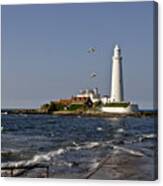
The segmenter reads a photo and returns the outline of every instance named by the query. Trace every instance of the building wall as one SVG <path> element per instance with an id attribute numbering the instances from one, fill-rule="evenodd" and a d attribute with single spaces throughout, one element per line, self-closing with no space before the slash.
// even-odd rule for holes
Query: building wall
<path id="1" fill-rule="evenodd" d="M 57 101 L 54 102 L 61 104 L 62 104 L 66 106 L 66 105 L 75 104 L 83 104 L 89 99 L 86 97 L 73 97 L 71 98 L 65 99 L 61 99 Z"/>
<path id="2" fill-rule="evenodd" d="M 131 104 L 127 107 L 102 107 L 101 110 L 102 112 L 115 113 L 128 113 L 135 112 L 139 111 L 138 106 L 139 105 Z"/>

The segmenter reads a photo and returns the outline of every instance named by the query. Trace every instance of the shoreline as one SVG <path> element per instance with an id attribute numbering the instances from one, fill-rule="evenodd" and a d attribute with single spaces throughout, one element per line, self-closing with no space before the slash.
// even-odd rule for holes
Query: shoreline
<path id="1" fill-rule="evenodd" d="M 46 112 L 41 112 L 40 110 L 36 109 L 2 109 L 1 112 L 2 115 L 13 114 L 41 114 L 45 115 L 45 114 L 61 116 L 72 116 L 95 117 L 125 117 L 129 116 L 134 117 L 157 117 L 158 115 L 158 111 L 141 111 L 130 113 L 110 113 L 98 111 L 91 110 L 85 111 L 77 110 L 79 111 L 60 111 Z"/>
<path id="2" fill-rule="evenodd" d="M 91 111 L 81 112 L 61 111 L 57 111 L 53 113 L 54 115 L 65 116 L 83 116 L 88 117 L 86 116 L 93 117 L 125 117 L 129 116 L 134 117 L 156 117 L 158 113 L 156 112 L 158 111 L 151 111 L 153 112 L 147 111 L 149 112 L 145 111 L 141 111 L 133 113 L 109 113 L 97 111 Z"/>

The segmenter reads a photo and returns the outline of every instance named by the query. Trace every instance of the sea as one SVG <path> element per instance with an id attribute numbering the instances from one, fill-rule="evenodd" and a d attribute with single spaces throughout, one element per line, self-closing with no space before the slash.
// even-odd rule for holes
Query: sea
<path id="1" fill-rule="evenodd" d="M 110 169 L 110 176 L 96 177 L 99 179 L 129 179 L 152 180 L 156 178 L 157 164 L 157 119 L 154 117 L 96 117 L 70 116 L 40 115 L 12 114 L 2 114 L 1 119 L 1 167 L 3 168 L 0 175 L 10 177 L 12 172 L 6 167 L 22 167 L 21 169 L 15 169 L 12 176 L 29 177 L 47 177 L 45 167 L 36 167 L 40 164 L 48 165 L 49 169 L 48 177 L 55 178 L 86 178 L 91 172 L 96 170 L 104 159 L 109 156 L 112 157 L 112 167 L 119 166 L 116 170 Z M 138 172 L 141 172 L 141 176 L 136 173 L 128 176 L 128 171 L 132 169 L 131 165 L 126 169 L 123 162 L 117 164 L 117 158 L 119 157 L 127 160 L 129 156 L 133 158 L 137 165 Z M 139 171 L 140 157 L 144 159 L 145 165 L 142 172 L 142 164 Z M 34 167 L 31 169 L 23 169 L 23 166 L 29 166 Z M 127 176 L 126 177 L 124 172 L 126 172 Z"/>

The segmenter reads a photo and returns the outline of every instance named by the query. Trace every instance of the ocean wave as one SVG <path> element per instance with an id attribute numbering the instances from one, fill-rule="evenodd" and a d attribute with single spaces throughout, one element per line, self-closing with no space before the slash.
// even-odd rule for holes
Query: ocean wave
<path id="1" fill-rule="evenodd" d="M 56 124 L 56 120 L 54 119 L 49 119 L 48 121 L 47 119 L 47 124 Z"/>
<path id="2" fill-rule="evenodd" d="M 73 150 L 77 151 L 75 150 L 85 149 L 89 149 L 97 147 L 101 144 L 97 142 L 91 142 L 80 145 L 79 146 L 76 142 L 72 142 L 72 146 L 69 146 L 65 148 L 66 149 L 61 148 L 57 150 L 48 152 L 49 153 L 41 154 L 34 155 L 32 159 L 28 160 L 24 160 L 16 162 L 12 162 L 2 163 L 2 167 L 13 167 L 17 168 L 18 167 L 29 166 L 33 166 L 39 163 L 45 162 L 49 162 L 50 161 L 57 156 L 58 156 L 65 153 L 66 152 L 70 151 L 68 150 Z M 68 166 L 72 166 L 71 164 L 67 164 Z M 6 153 L 8 152 L 4 152 L 2 153 Z"/>
<path id="3" fill-rule="evenodd" d="M 140 142 L 144 142 L 142 141 L 156 139 L 157 137 L 157 135 L 152 133 L 150 134 L 142 134 L 140 137 L 139 135 L 137 141 Z"/>
<path id="4" fill-rule="evenodd" d="M 21 150 L 15 149 L 11 149 L 13 148 L 7 149 L 9 148 L 3 148 L 5 149 L 1 150 L 1 154 L 15 153 L 19 153 L 20 151 Z"/>
<path id="5" fill-rule="evenodd" d="M 100 146 L 100 143 L 98 142 L 90 142 L 86 144 L 85 144 L 84 148 L 89 148 L 87 149 L 98 147 Z"/>
<path id="6" fill-rule="evenodd" d="M 126 131 L 122 128 L 118 128 L 120 129 L 117 129 L 117 133 L 124 133 Z"/>
<path id="7" fill-rule="evenodd" d="M 86 149 L 90 149 L 98 147 L 102 145 L 101 143 L 97 142 L 88 142 L 81 144 L 80 145 L 75 142 L 72 142 L 72 146 L 70 146 L 66 147 L 67 152 L 69 150 L 77 150 Z"/>
<path id="8" fill-rule="evenodd" d="M 15 158 L 19 156 L 20 150 L 12 149 L 3 149 L 5 150 L 1 150 L 1 156 L 2 160 L 4 157 L 5 159 L 8 158 Z"/>
<path id="9" fill-rule="evenodd" d="M 28 117 L 28 114 L 25 114 L 21 113 L 17 115 L 20 115 L 18 116 L 24 117 Z"/>
<path id="10" fill-rule="evenodd" d="M 99 131 L 103 131 L 103 128 L 99 127 L 97 127 L 96 130 Z"/>
<path id="11" fill-rule="evenodd" d="M 29 166 L 33 166 L 37 164 L 38 163 L 50 161 L 52 158 L 56 156 L 64 153 L 66 151 L 63 149 L 59 149 L 56 151 L 52 151 L 46 154 L 35 155 L 31 160 L 24 160 L 16 162 L 12 162 L 2 163 L 1 165 L 2 169 L 4 167 L 13 167 L 17 168 L 18 167 Z"/>
<path id="12" fill-rule="evenodd" d="M 140 156 L 141 157 L 145 155 L 142 153 L 142 152 L 130 149 L 123 147 L 113 145 L 113 149 L 117 151 L 114 152 L 119 153 L 117 152 L 122 151 L 130 154 L 136 156 Z"/>
<path id="13" fill-rule="evenodd" d="M 152 133 L 153 134 L 143 134 L 142 137 L 144 139 L 152 139 L 157 138 L 157 135 Z"/>
<path id="14" fill-rule="evenodd" d="M 81 146 L 74 141 L 73 140 L 72 145 L 66 147 L 66 149 L 67 151 L 72 150 L 80 150 L 81 148 Z"/>
<path id="15" fill-rule="evenodd" d="M 64 153 L 66 151 L 64 149 L 60 149 L 56 151 L 52 151 L 46 154 L 40 155 L 35 155 L 32 161 L 35 162 L 50 161 L 54 156 L 59 155 Z"/>
<path id="16" fill-rule="evenodd" d="M 93 162 L 95 163 L 91 163 L 90 168 L 90 170 L 92 170 L 96 169 L 99 165 L 101 163 L 97 162 Z"/>
<path id="17" fill-rule="evenodd" d="M 101 142 L 96 142 L 98 141 L 91 142 L 87 142 L 80 144 L 74 141 L 68 146 L 43 154 L 37 154 L 33 156 L 30 160 L 25 160 L 14 162 L 2 163 L 1 166 L 4 167 L 13 167 L 18 168 L 16 167 L 34 166 L 40 163 L 47 163 L 51 165 L 54 165 L 54 167 L 59 165 L 60 166 L 73 167 L 80 164 L 82 165 L 84 164 L 86 160 L 84 157 L 81 162 L 71 161 L 63 160 L 61 159 L 65 157 L 57 158 L 61 155 L 63 155 L 71 150 L 74 151 L 83 150 L 87 149 L 90 150 L 94 148 L 103 147 L 108 149 L 109 148 L 111 149 L 111 153 L 113 149 L 113 154 L 119 153 L 121 151 L 128 153 L 134 156 L 139 156 L 141 157 L 145 155 L 142 152 L 127 148 L 115 145 L 114 144 L 114 140 L 109 140 L 111 141 Z M 96 161 L 92 161 L 88 163 L 86 163 L 88 168 L 91 170 L 91 169 L 95 169 L 99 164 L 98 160 L 97 162 L 98 157 L 97 159 L 96 157 Z M 70 155 L 69 153 L 68 157 Z M 147 136 L 150 137 L 152 136 Z"/>

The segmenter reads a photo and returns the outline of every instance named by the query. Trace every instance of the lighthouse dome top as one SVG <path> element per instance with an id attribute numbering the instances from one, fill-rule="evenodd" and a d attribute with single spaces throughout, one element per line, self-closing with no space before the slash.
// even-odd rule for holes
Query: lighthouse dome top
<path id="1" fill-rule="evenodd" d="M 120 50 L 120 46 L 119 48 L 118 44 L 116 44 L 114 49 L 116 50 Z"/>
<path id="2" fill-rule="evenodd" d="M 114 57 L 116 57 L 116 58 L 121 56 L 121 51 L 120 47 L 116 44 L 114 50 Z"/>

